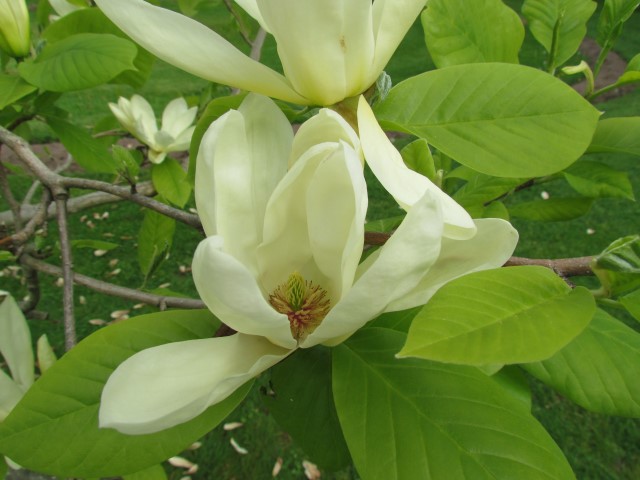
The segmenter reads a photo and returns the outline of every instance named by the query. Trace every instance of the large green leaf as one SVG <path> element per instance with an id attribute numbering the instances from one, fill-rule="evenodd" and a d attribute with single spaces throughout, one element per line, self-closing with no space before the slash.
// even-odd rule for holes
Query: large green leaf
<path id="1" fill-rule="evenodd" d="M 43 38 L 52 43 L 58 42 L 72 35 L 83 33 L 90 33 L 111 34 L 124 39 L 130 38 L 123 32 L 97 8 L 85 8 L 66 15 L 48 26 L 43 33 Z M 149 77 L 155 58 L 152 54 L 137 45 L 137 54 L 133 63 L 136 69 L 123 72 L 115 77 L 112 82 L 129 84 L 135 88 L 141 87 Z"/>
<path id="2" fill-rule="evenodd" d="M 366 328 L 333 350 L 333 387 L 336 406 L 346 440 L 361 478 L 368 480 L 414 480 L 435 479 L 458 480 L 533 480 L 546 479 L 561 480 L 574 478 L 569 465 L 551 438 L 513 393 L 507 392 L 495 381 L 475 368 L 443 364 L 416 359 L 397 359 L 393 356 L 405 339 L 404 333 L 380 328 Z"/>
<path id="3" fill-rule="evenodd" d="M 640 334 L 609 315 L 602 310 L 598 310 L 590 326 L 567 346 L 552 357 L 542 362 L 521 365 L 524 369 L 565 396 L 588 410 L 609 415 L 640 416 Z"/>
<path id="4" fill-rule="evenodd" d="M 35 91 L 38 88 L 24 81 L 21 77 L 10 75 L 0 74 L 0 110 L 24 97 L 25 96 Z"/>
<path id="5" fill-rule="evenodd" d="M 421 18 L 428 50 L 434 62 L 438 68 L 469 63 L 488 62 L 499 62 L 518 63 L 518 54 L 524 38 L 524 28 L 518 15 L 500 0 L 490 0 L 469 2 L 468 0 L 429 0 Z"/>
<path id="6" fill-rule="evenodd" d="M 609 153 L 625 153 L 640 156 L 640 135 L 637 134 L 640 130 L 640 116 L 636 117 L 624 117 L 604 119 L 599 122 L 592 140 L 587 152 L 592 153 L 606 152 Z"/>
<path id="7" fill-rule="evenodd" d="M 570 87 L 548 74 L 528 67 L 508 64 L 470 64 L 450 67 L 425 73 L 404 81 L 393 88 L 386 99 L 377 108 L 378 118 L 385 127 L 417 135 L 457 161 L 479 172 L 502 177 L 531 177 L 548 175 L 562 170 L 579 158 L 589 145 L 600 113 Z"/>
<path id="8" fill-rule="evenodd" d="M 627 173 L 616 170 L 603 163 L 590 161 L 579 161 L 570 166 L 563 174 L 567 181 L 575 191 L 582 195 L 593 198 L 608 197 L 626 198 L 630 200 L 634 199 L 633 189 Z"/>
<path id="9" fill-rule="evenodd" d="M 337 470 L 350 464 L 351 458 L 342 433 L 335 408 L 332 391 L 331 356 L 329 349 L 319 347 L 311 349 L 301 349 L 285 360 L 272 368 L 270 383 L 273 394 L 263 396 L 263 400 L 281 427 L 291 435 L 315 463 L 326 469 Z"/>
<path id="10" fill-rule="evenodd" d="M 635 10 L 640 4 L 640 0 L 605 0 L 603 8 L 600 15 L 597 31 L 597 42 L 605 49 L 610 49 L 622 30 L 624 23 L 628 20 Z"/>
<path id="11" fill-rule="evenodd" d="M 573 290 L 548 268 L 534 266 L 524 266 L 490 270 L 473 273 L 449 282 L 438 291 L 415 318 L 408 333 L 406 344 L 398 355 L 402 357 L 411 356 L 452 363 L 472 365 L 509 364 L 535 361 L 548 358 L 568 343 L 587 326 L 595 311 L 595 302 L 590 292 L 581 286 Z"/>
<path id="12" fill-rule="evenodd" d="M 61 142 L 77 163 L 90 172 L 115 173 L 119 166 L 115 159 L 109 153 L 107 147 L 108 143 L 104 141 L 106 139 L 95 139 L 86 129 L 59 118 L 47 117 L 47 123 L 58 137 Z"/>
<path id="13" fill-rule="evenodd" d="M 587 31 L 586 25 L 588 20 L 596 9 L 597 3 L 590 0 L 526 0 L 522 7 L 522 12 L 527 20 L 531 32 L 538 42 L 543 45 L 545 49 L 549 54 L 550 64 L 548 68 L 552 69 L 563 64 L 576 53 Z"/>
<path id="14" fill-rule="evenodd" d="M 23 62 L 18 68 L 22 77 L 30 83 L 42 89 L 57 92 L 62 92 L 85 89 L 97 86 L 110 81 L 119 74 L 127 70 L 135 69 L 133 61 L 137 54 L 137 49 L 132 42 L 110 34 L 83 33 L 71 36 L 53 44 L 47 46 L 34 61 Z"/>
<path id="15" fill-rule="evenodd" d="M 98 429 L 99 402 L 103 386 L 114 369 L 127 358 L 144 349 L 171 342 L 212 337 L 220 323 L 207 311 L 168 311 L 137 317 L 100 330 L 83 341 L 58 361 L 35 383 L 4 423 L 0 424 L 0 451 L 25 467 L 37 471 L 64 477 L 105 477 L 134 473 L 163 461 L 179 452 L 213 428 L 235 408 L 250 388 L 249 384 L 239 390 L 226 400 L 212 407 L 191 421 L 155 434 L 141 435 L 124 435 L 112 429 Z"/>
<path id="16" fill-rule="evenodd" d="M 476 205 L 483 205 L 495 200 L 512 191 L 519 185 L 523 183 L 526 179 L 514 178 L 507 178 L 495 177 L 474 172 L 466 184 L 456 191 L 453 197 L 459 204 L 466 208 Z"/>
<path id="17" fill-rule="evenodd" d="M 509 211 L 512 216 L 529 220 L 546 222 L 557 221 L 565 221 L 580 217 L 588 213 L 593 203 L 593 198 L 579 197 L 577 198 L 553 198 L 545 200 L 538 200 L 520 203 L 509 206 Z"/>

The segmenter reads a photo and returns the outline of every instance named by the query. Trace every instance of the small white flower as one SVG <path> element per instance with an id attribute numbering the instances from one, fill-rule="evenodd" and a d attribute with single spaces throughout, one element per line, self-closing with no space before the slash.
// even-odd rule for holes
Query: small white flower
<path id="1" fill-rule="evenodd" d="M 149 160 L 153 163 L 157 164 L 161 163 L 169 152 L 183 151 L 188 149 L 195 129 L 193 125 L 197 112 L 197 107 L 188 108 L 186 101 L 182 98 L 173 99 L 165 108 L 162 117 L 162 126 L 159 131 L 154 111 L 148 101 L 139 95 L 134 95 L 130 100 L 120 96 L 117 104 L 109 103 L 110 108 L 122 126 L 141 142 L 149 147 Z"/>

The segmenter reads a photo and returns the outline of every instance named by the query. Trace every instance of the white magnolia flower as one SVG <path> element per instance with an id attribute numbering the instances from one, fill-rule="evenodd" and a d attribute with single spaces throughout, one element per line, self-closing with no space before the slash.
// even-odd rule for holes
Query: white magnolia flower
<path id="1" fill-rule="evenodd" d="M 299 104 L 331 105 L 364 92 L 375 82 L 424 5 L 426 0 L 239 0 L 239 4 L 275 37 L 284 72 L 284 76 L 251 59 L 219 35 L 196 21 L 174 12 L 154 6 L 141 0 L 96 0 L 98 5 L 108 17 L 140 45 L 165 61 L 202 78 Z"/>
<path id="2" fill-rule="evenodd" d="M 49 0 L 50 5 L 57 14 L 57 15 L 61 17 L 80 9 L 86 8 L 89 6 L 85 0 Z"/>
<path id="3" fill-rule="evenodd" d="M 25 0 L 0 0 L 0 49 L 6 52 L 9 56 L 16 57 L 23 57 L 29 54 L 30 48 L 30 26 L 29 15 Z"/>
<path id="4" fill-rule="evenodd" d="M 158 130 L 156 118 L 153 109 L 146 99 L 138 95 L 134 95 L 130 100 L 120 96 L 117 104 L 109 103 L 110 109 L 124 128 L 140 141 L 149 147 L 149 160 L 153 163 L 158 164 L 162 162 L 168 153 L 188 150 L 195 127 L 192 125 L 197 113 L 197 107 L 188 108 L 186 101 L 182 98 L 173 99 L 165 108 L 162 117 L 162 128 Z"/>
<path id="5" fill-rule="evenodd" d="M 508 222 L 494 219 L 478 220 L 464 241 L 449 237 L 445 220 L 457 222 L 457 214 L 449 214 L 452 202 L 426 187 L 390 240 L 361 264 L 367 196 L 362 169 L 361 145 L 354 130 L 333 111 L 325 110 L 301 126 L 294 138 L 289 122 L 271 100 L 253 93 L 246 98 L 238 111 L 230 111 L 213 123 L 203 138 L 198 159 L 196 177 L 196 202 L 207 237 L 197 248 L 193 263 L 194 281 L 204 302 L 219 319 L 238 332 L 232 336 L 172 343 L 145 350 L 129 358 L 115 370 L 104 388 L 100 411 L 100 426 L 111 427 L 132 435 L 158 431 L 189 420 L 230 395 L 237 388 L 299 348 L 336 345 L 381 313 L 423 304 L 444 283 L 467 272 L 501 266 L 514 250 L 518 235 Z M 451 226 L 454 233 L 465 226 Z"/>

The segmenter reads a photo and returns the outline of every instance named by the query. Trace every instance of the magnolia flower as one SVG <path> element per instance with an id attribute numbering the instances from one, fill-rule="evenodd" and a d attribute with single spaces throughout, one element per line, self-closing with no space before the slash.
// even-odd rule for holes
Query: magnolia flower
<path id="1" fill-rule="evenodd" d="M 142 96 L 135 95 L 129 100 L 120 96 L 117 104 L 109 103 L 110 109 L 124 128 L 140 141 L 149 147 L 149 160 L 153 163 L 157 164 L 161 163 L 169 152 L 188 150 L 195 127 L 191 126 L 196 116 L 197 107 L 188 108 L 186 101 L 182 98 L 173 99 L 165 108 L 162 117 L 162 128 L 158 130 L 155 114 L 150 104 Z"/>
<path id="2" fill-rule="evenodd" d="M 106 15 L 141 46 L 167 62 L 205 79 L 299 104 L 331 105 L 364 92 L 375 82 L 424 5 L 426 0 L 260 0 L 238 0 L 237 2 L 269 32 L 274 36 L 284 71 L 284 76 L 248 57 L 219 35 L 196 21 L 174 12 L 154 6 L 141 0 L 97 0 L 96 2 Z"/>
<path id="3" fill-rule="evenodd" d="M 0 0 L 0 48 L 10 56 L 15 57 L 23 57 L 29 54 L 30 48 L 30 30 L 29 15 L 25 0 Z"/>
<path id="4" fill-rule="evenodd" d="M 57 14 L 57 15 L 61 17 L 80 9 L 86 8 L 89 6 L 85 0 L 49 0 L 50 5 Z"/>
<path id="5" fill-rule="evenodd" d="M 518 235 L 508 222 L 495 219 L 477 220 L 464 241 L 448 237 L 446 221 L 460 223 L 457 214 L 448 214 L 452 202 L 428 188 L 408 209 L 407 216 L 388 242 L 361 263 L 368 196 L 362 170 L 362 147 L 354 130 L 335 112 L 325 109 L 301 126 L 294 138 L 286 118 L 270 99 L 250 94 L 237 111 L 230 111 L 213 123 L 203 138 L 196 167 L 196 202 L 207 237 L 197 248 L 193 262 L 193 279 L 203 300 L 216 316 L 239 333 L 230 336 L 172 343 L 144 350 L 129 358 L 114 371 L 103 391 L 99 417 L 101 427 L 112 427 L 131 435 L 158 431 L 189 420 L 233 393 L 238 387 L 300 348 L 336 345 L 383 312 L 424 304 L 442 284 L 465 273 L 502 265 L 514 250 Z M 465 228 L 467 218 L 462 225 L 450 225 L 454 234 Z"/>

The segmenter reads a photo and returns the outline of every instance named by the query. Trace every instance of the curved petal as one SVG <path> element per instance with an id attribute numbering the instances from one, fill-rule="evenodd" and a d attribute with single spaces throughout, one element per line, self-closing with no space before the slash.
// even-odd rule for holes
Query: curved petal
<path id="1" fill-rule="evenodd" d="M 171 343 L 141 351 L 120 364 L 109 378 L 102 393 L 99 415 L 100 428 L 114 428 L 125 434 L 144 434 L 157 432 L 188 421 L 203 412 L 206 408 L 223 400 L 249 380 L 287 356 L 292 351 L 278 347 L 259 337 L 238 334 L 228 337 L 202 339 Z"/>
<path id="2" fill-rule="evenodd" d="M 49 0 L 49 2 L 54 11 L 60 16 L 64 16 L 74 11 L 85 7 L 77 5 L 71 3 L 66 0 Z"/>
<path id="3" fill-rule="evenodd" d="M 158 130 L 155 113 L 147 100 L 141 96 L 136 94 L 131 97 L 131 112 L 136 124 L 136 129 L 139 133 L 140 138 L 144 143 L 144 140 L 153 141 L 155 134 Z"/>
<path id="4" fill-rule="evenodd" d="M 326 142 L 312 147 L 296 162 L 279 183 L 269 201 L 265 214 L 263 241 L 257 252 L 260 276 L 260 284 L 265 292 L 271 292 L 279 285 L 286 281 L 291 274 L 297 271 L 306 279 L 318 285 L 327 285 L 330 281 L 319 269 L 313 258 L 310 243 L 306 205 L 306 196 L 309 185 L 318 166 L 338 150 L 340 145 Z"/>
<path id="5" fill-rule="evenodd" d="M 318 114 L 314 116 L 302 124 L 296 133 L 292 144 L 289 165 L 293 165 L 304 153 L 312 147 L 321 143 L 328 142 L 336 142 L 343 141 L 350 145 L 362 159 L 363 156 L 358 135 L 348 122 L 338 113 L 330 109 L 325 108 L 320 110 Z"/>
<path id="6" fill-rule="evenodd" d="M 31 340 L 31 334 L 26 320 L 14 298 L 5 291 L 0 290 L 0 353 L 9 369 L 14 382 L 26 391 L 34 382 L 34 355 Z"/>
<path id="7" fill-rule="evenodd" d="M 212 312 L 223 322 L 240 333 L 266 337 L 273 343 L 289 349 L 295 347 L 296 343 L 291 334 L 289 322 L 287 316 L 275 311 L 265 299 L 252 273 L 241 263 L 232 256 L 223 251 L 223 239 L 218 236 L 211 236 L 201 242 L 195 252 L 192 266 L 194 282 L 201 298 Z"/>
<path id="8" fill-rule="evenodd" d="M 294 91 L 286 78 L 242 53 L 221 36 L 196 21 L 172 11 L 157 7 L 141 0 L 96 0 L 97 5 L 111 20 L 141 46 L 165 61 L 186 71 L 211 81 L 253 91 L 298 104 L 309 104 L 307 100 Z"/>
<path id="9" fill-rule="evenodd" d="M 373 4 L 373 25 L 375 41 L 375 53 L 369 80 L 372 84 L 383 70 L 400 43 L 425 5 L 425 0 L 375 0 Z"/>
<path id="10" fill-rule="evenodd" d="M 332 283 L 324 288 L 329 289 L 334 302 L 339 302 L 343 295 L 351 287 L 356 270 L 361 257 L 364 243 L 364 226 L 368 200 L 366 186 L 359 157 L 347 144 L 343 143 L 337 151 L 318 166 L 309 185 L 306 196 L 308 228 L 312 254 L 316 264 L 321 271 Z"/>
<path id="11" fill-rule="evenodd" d="M 408 168 L 405 164 L 400 154 L 389 140 L 377 121 L 373 112 L 364 97 L 360 97 L 358 108 L 358 119 L 359 131 L 366 162 L 386 190 L 392 195 L 402 208 L 407 209 L 419 200 L 427 190 L 442 204 L 445 226 L 444 236 L 459 239 L 469 238 L 475 234 L 475 226 L 472 219 L 464 209 L 426 177 Z"/>
<path id="12" fill-rule="evenodd" d="M 237 111 L 231 111 L 212 124 L 201 142 L 196 169 L 196 203 L 207 234 L 217 233 L 226 239 L 225 249 L 257 274 L 256 249 L 262 241 L 266 206 L 277 184 L 285 174 L 293 135 L 291 127 L 286 118 L 273 101 L 264 96 L 249 94 Z"/>
<path id="13" fill-rule="evenodd" d="M 269 32 L 268 28 L 265 24 L 261 14 L 256 0 L 236 0 L 236 3 L 242 7 L 249 15 L 259 22 L 261 26 L 265 31 Z"/>
<path id="14" fill-rule="evenodd" d="M 8 416 L 11 411 L 24 395 L 26 388 L 21 388 L 2 370 L 0 370 L 0 424 Z"/>
<path id="15" fill-rule="evenodd" d="M 374 54 L 372 8 L 370 0 L 329 0 L 306 2 L 298 0 L 257 0 L 258 6 L 268 28 L 275 38 L 285 74 L 297 92 L 319 105 L 331 105 L 362 92 L 369 86 L 367 82 Z"/>
<path id="16" fill-rule="evenodd" d="M 322 323 L 306 340 L 301 346 L 305 348 L 321 343 L 332 344 L 331 340 L 340 341 L 383 312 L 389 304 L 401 298 L 411 291 L 438 258 L 440 251 L 443 223 L 440 203 L 428 191 L 422 199 L 413 206 L 398 229 L 390 239 L 378 252 L 360 265 L 357 278 L 352 288 L 347 294 L 329 313 Z"/>
<path id="17" fill-rule="evenodd" d="M 162 130 L 170 134 L 172 137 L 177 138 L 182 132 L 190 127 L 195 119 L 197 112 L 197 107 L 188 108 L 186 101 L 182 98 L 177 98 L 168 103 L 164 110 L 162 117 Z"/>
<path id="18" fill-rule="evenodd" d="M 412 292 L 390 304 L 386 311 L 394 311 L 406 309 L 425 304 L 442 285 L 460 276 L 477 271 L 501 267 L 510 257 L 515 249 L 518 239 L 518 233 L 509 222 L 499 219 L 476 219 L 477 233 L 472 239 L 463 240 L 443 239 L 441 251 L 439 258 Z"/>

